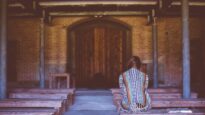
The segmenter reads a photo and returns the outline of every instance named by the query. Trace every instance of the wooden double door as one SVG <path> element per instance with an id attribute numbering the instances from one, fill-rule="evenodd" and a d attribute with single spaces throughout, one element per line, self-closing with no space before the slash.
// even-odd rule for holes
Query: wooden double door
<path id="1" fill-rule="evenodd" d="M 68 31 L 68 39 L 69 45 L 68 49 L 69 61 L 69 67 L 74 74 L 75 79 L 77 88 L 105 88 L 118 87 L 118 79 L 119 75 L 126 67 L 126 63 L 127 59 L 131 56 L 131 42 L 130 33 L 129 29 L 119 24 L 108 21 L 99 20 L 95 21 L 92 21 L 80 24 L 74 27 Z"/>

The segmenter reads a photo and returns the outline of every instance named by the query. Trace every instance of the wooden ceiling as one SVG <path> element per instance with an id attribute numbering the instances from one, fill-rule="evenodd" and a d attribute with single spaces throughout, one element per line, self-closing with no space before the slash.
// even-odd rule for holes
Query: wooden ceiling
<path id="1" fill-rule="evenodd" d="M 181 14 L 181 0 L 8 0 L 8 8 L 9 16 L 41 16 L 46 13 L 46 16 L 63 16 L 90 15 L 142 15 L 146 16 L 150 15 L 152 11 L 154 11 L 156 16 L 180 16 Z M 193 16 L 205 16 L 205 0 L 189 0 L 190 10 L 190 15 Z"/>

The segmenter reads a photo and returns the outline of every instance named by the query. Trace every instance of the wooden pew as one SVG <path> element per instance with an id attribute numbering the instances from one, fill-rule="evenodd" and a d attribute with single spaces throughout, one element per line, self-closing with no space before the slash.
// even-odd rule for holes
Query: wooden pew
<path id="1" fill-rule="evenodd" d="M 49 94 L 45 93 L 36 93 L 22 92 L 12 92 L 14 93 L 9 93 L 9 98 L 19 98 L 34 99 L 68 99 L 69 97 L 69 95 L 68 94 L 58 93 L 59 94 L 55 93 L 47 93 Z"/>
<path id="2" fill-rule="evenodd" d="M 180 109 L 172 108 L 168 109 L 152 109 L 146 112 L 141 112 L 140 115 L 205 115 L 205 111 L 202 109 L 181 109 L 182 110 L 191 110 L 191 113 L 176 112 L 172 112 L 176 110 L 180 110 Z M 139 112 L 138 114 L 130 113 L 125 113 L 121 112 L 120 115 L 139 115 Z"/>
<path id="3" fill-rule="evenodd" d="M 173 88 L 159 88 L 155 89 L 153 88 L 149 88 L 148 91 L 150 93 L 181 93 L 181 89 Z M 113 94 L 116 93 L 120 93 L 120 89 L 118 88 L 113 88 L 111 89 L 110 89 Z"/>
<path id="4" fill-rule="evenodd" d="M 49 94 L 45 93 L 33 93 L 25 92 L 27 93 L 21 92 L 12 92 L 14 93 L 9 93 L 9 98 L 18 99 L 50 99 L 50 100 L 54 99 L 58 99 L 63 101 L 62 107 L 64 109 L 62 110 L 63 112 L 66 111 L 70 103 L 69 102 L 69 96 L 68 94 L 60 93 L 59 94 L 53 93 L 47 93 Z"/>
<path id="5" fill-rule="evenodd" d="M 63 111 L 62 113 L 62 102 L 63 104 L 62 100 L 56 100 L 52 99 L 54 100 L 38 99 L 3 99 L 5 100 L 1 100 L 0 103 L 0 108 L 51 108 L 56 109 L 56 111 L 57 115 L 62 115 Z"/>
<path id="6" fill-rule="evenodd" d="M 0 108 L 0 115 L 57 115 L 56 110 L 57 109 L 47 108 L 2 108 L 4 109 Z"/>
<path id="7" fill-rule="evenodd" d="M 41 93 L 50 94 L 48 93 L 55 94 L 53 93 L 60 94 L 58 93 L 64 94 L 62 93 L 66 94 L 69 94 L 69 99 L 68 99 L 70 103 L 69 102 L 70 105 L 73 104 L 74 100 L 75 89 L 74 88 L 66 89 L 50 89 L 44 88 L 46 89 L 32 88 L 17 88 L 13 89 L 9 89 L 10 94 L 11 93 L 16 92 L 23 92 L 28 93 L 26 92 L 33 93 Z"/>
<path id="8" fill-rule="evenodd" d="M 152 101 L 152 106 L 155 108 L 161 108 L 176 107 L 182 107 L 180 108 L 186 107 L 184 108 L 188 107 L 187 108 L 191 107 L 196 108 L 205 108 L 205 99 L 156 99 Z"/>
<path id="9" fill-rule="evenodd" d="M 150 93 L 150 96 L 152 100 L 155 99 L 179 99 L 183 96 L 182 95 L 181 93 Z M 118 93 L 114 93 L 113 96 L 114 99 L 122 99 L 122 95 Z M 191 93 L 191 98 L 197 98 L 197 94 L 195 93 Z"/>
<path id="10" fill-rule="evenodd" d="M 67 93 L 74 94 L 75 90 L 74 88 L 64 89 L 50 89 L 46 88 L 42 89 L 36 88 L 16 88 L 12 89 L 9 89 L 10 92 L 30 92 L 37 93 L 35 92 L 48 93 Z"/>
<path id="11" fill-rule="evenodd" d="M 181 99 L 182 95 L 181 96 L 181 91 L 180 89 L 170 88 L 161 88 L 157 89 L 148 89 L 148 93 L 149 92 L 152 99 L 152 109 L 147 112 L 143 113 L 140 113 L 140 115 L 151 115 L 149 114 L 156 115 L 187 115 L 186 113 L 169 113 L 166 111 L 161 111 L 164 110 L 162 109 L 167 110 L 167 108 L 194 108 L 205 109 L 205 99 L 196 99 L 197 97 L 197 93 L 191 93 L 191 98 L 193 99 L 185 100 Z M 114 88 L 116 89 L 111 89 L 111 90 L 113 94 L 113 100 L 119 111 L 120 103 L 122 97 L 120 93 L 120 89 L 118 88 Z M 194 112 L 190 114 L 190 112 L 188 115 L 205 115 L 205 111 L 192 111 Z M 138 114 L 134 114 L 120 113 L 120 115 L 136 115 Z M 156 111 L 153 111 L 154 110 Z"/>
<path id="12" fill-rule="evenodd" d="M 191 108 L 189 107 L 194 108 L 205 108 L 205 99 L 154 99 L 156 100 L 152 100 L 151 104 L 152 108 L 174 108 L 172 107 L 179 108 Z M 115 99 L 117 100 L 114 100 L 114 102 L 118 109 L 120 106 L 120 101 L 122 100 L 117 99 L 119 100 Z"/>
<path id="13" fill-rule="evenodd" d="M 31 112 L 25 111 L 16 111 L 18 112 L 14 111 L 0 111 L 0 115 L 54 115 L 56 114 L 52 112 L 38 111 L 29 111 Z"/>

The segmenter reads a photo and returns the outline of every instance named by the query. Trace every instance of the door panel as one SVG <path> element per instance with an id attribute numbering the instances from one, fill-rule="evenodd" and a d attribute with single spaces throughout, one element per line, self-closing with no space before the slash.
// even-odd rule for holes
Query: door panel
<path id="1" fill-rule="evenodd" d="M 129 41 L 130 41 L 127 35 L 127 29 L 114 24 L 106 23 L 102 23 L 96 22 L 98 23 L 92 23 L 84 24 L 70 31 L 69 42 L 71 43 L 69 48 L 70 61 L 72 62 L 70 66 L 72 67 L 72 71 L 75 71 L 75 76 L 77 88 L 106 88 L 117 87 L 118 85 L 118 79 L 119 75 L 123 70 L 125 61 L 127 57 L 131 55 L 131 54 L 128 55 L 129 50 L 130 46 L 126 47 L 127 43 L 123 43 Z"/>

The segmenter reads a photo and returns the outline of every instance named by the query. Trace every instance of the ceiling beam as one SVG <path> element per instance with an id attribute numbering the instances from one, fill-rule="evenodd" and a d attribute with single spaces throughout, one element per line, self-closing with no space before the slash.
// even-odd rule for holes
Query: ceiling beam
<path id="1" fill-rule="evenodd" d="M 162 9 L 163 10 L 168 8 L 172 6 L 171 5 L 173 1 L 174 0 L 158 0 L 158 9 L 161 10 Z"/>
<path id="2" fill-rule="evenodd" d="M 11 8 L 18 8 L 25 9 L 25 5 L 21 3 L 12 3 L 8 4 L 8 7 Z"/>
<path id="3" fill-rule="evenodd" d="M 25 12 L 27 13 L 11 13 L 7 15 L 10 17 L 31 17 L 38 16 L 33 13 L 31 13 L 27 12 L 29 13 Z"/>
<path id="4" fill-rule="evenodd" d="M 9 16 L 42 16 L 42 10 L 45 10 L 47 19 L 51 16 L 102 16 L 106 15 L 125 16 L 134 16 L 138 15 L 145 16 L 150 15 L 149 18 L 152 19 L 152 15 L 149 13 L 153 9 L 154 9 L 157 16 L 161 16 L 169 14 L 178 14 L 178 8 L 180 8 L 181 4 L 180 0 L 137 0 L 111 1 L 86 1 L 88 0 L 76 1 L 73 0 L 71 1 L 66 0 L 62 1 L 53 0 L 48 1 L 44 0 L 33 0 L 29 1 L 19 1 L 9 2 L 9 6 L 10 10 Z M 193 0 L 189 2 L 190 8 L 190 15 L 197 14 L 198 16 L 198 12 L 203 12 L 205 8 L 205 1 L 199 1 Z M 199 15 L 202 16 L 205 14 L 203 13 Z"/>
<path id="5" fill-rule="evenodd" d="M 156 5 L 157 3 L 157 2 L 152 0 L 152 1 L 139 0 L 137 1 L 49 1 L 39 2 L 39 5 L 43 7 L 47 7 L 62 6 L 80 6 L 95 5 L 120 5 L 124 6 L 129 5 Z"/>
<path id="6" fill-rule="evenodd" d="M 172 5 L 173 0 L 158 0 L 158 8 L 156 8 L 156 12 L 157 16 L 160 16 L 164 14 L 164 12 L 165 14 L 167 10 L 171 8 L 171 3 Z"/>
<path id="7" fill-rule="evenodd" d="M 204 2 L 200 1 L 195 1 L 193 2 L 192 0 L 190 3 L 189 1 L 189 6 L 205 6 L 205 0 Z M 181 2 L 179 1 L 175 1 L 171 3 L 171 5 L 176 6 L 182 5 L 181 4 Z"/>
<path id="8" fill-rule="evenodd" d="M 50 12 L 49 15 L 52 16 L 98 16 L 96 17 L 105 16 L 145 16 L 149 14 L 150 13 L 145 11 L 143 12 L 142 12 L 138 11 L 140 12 L 132 11 L 108 11 L 102 12 L 98 11 L 100 12 Z"/>

